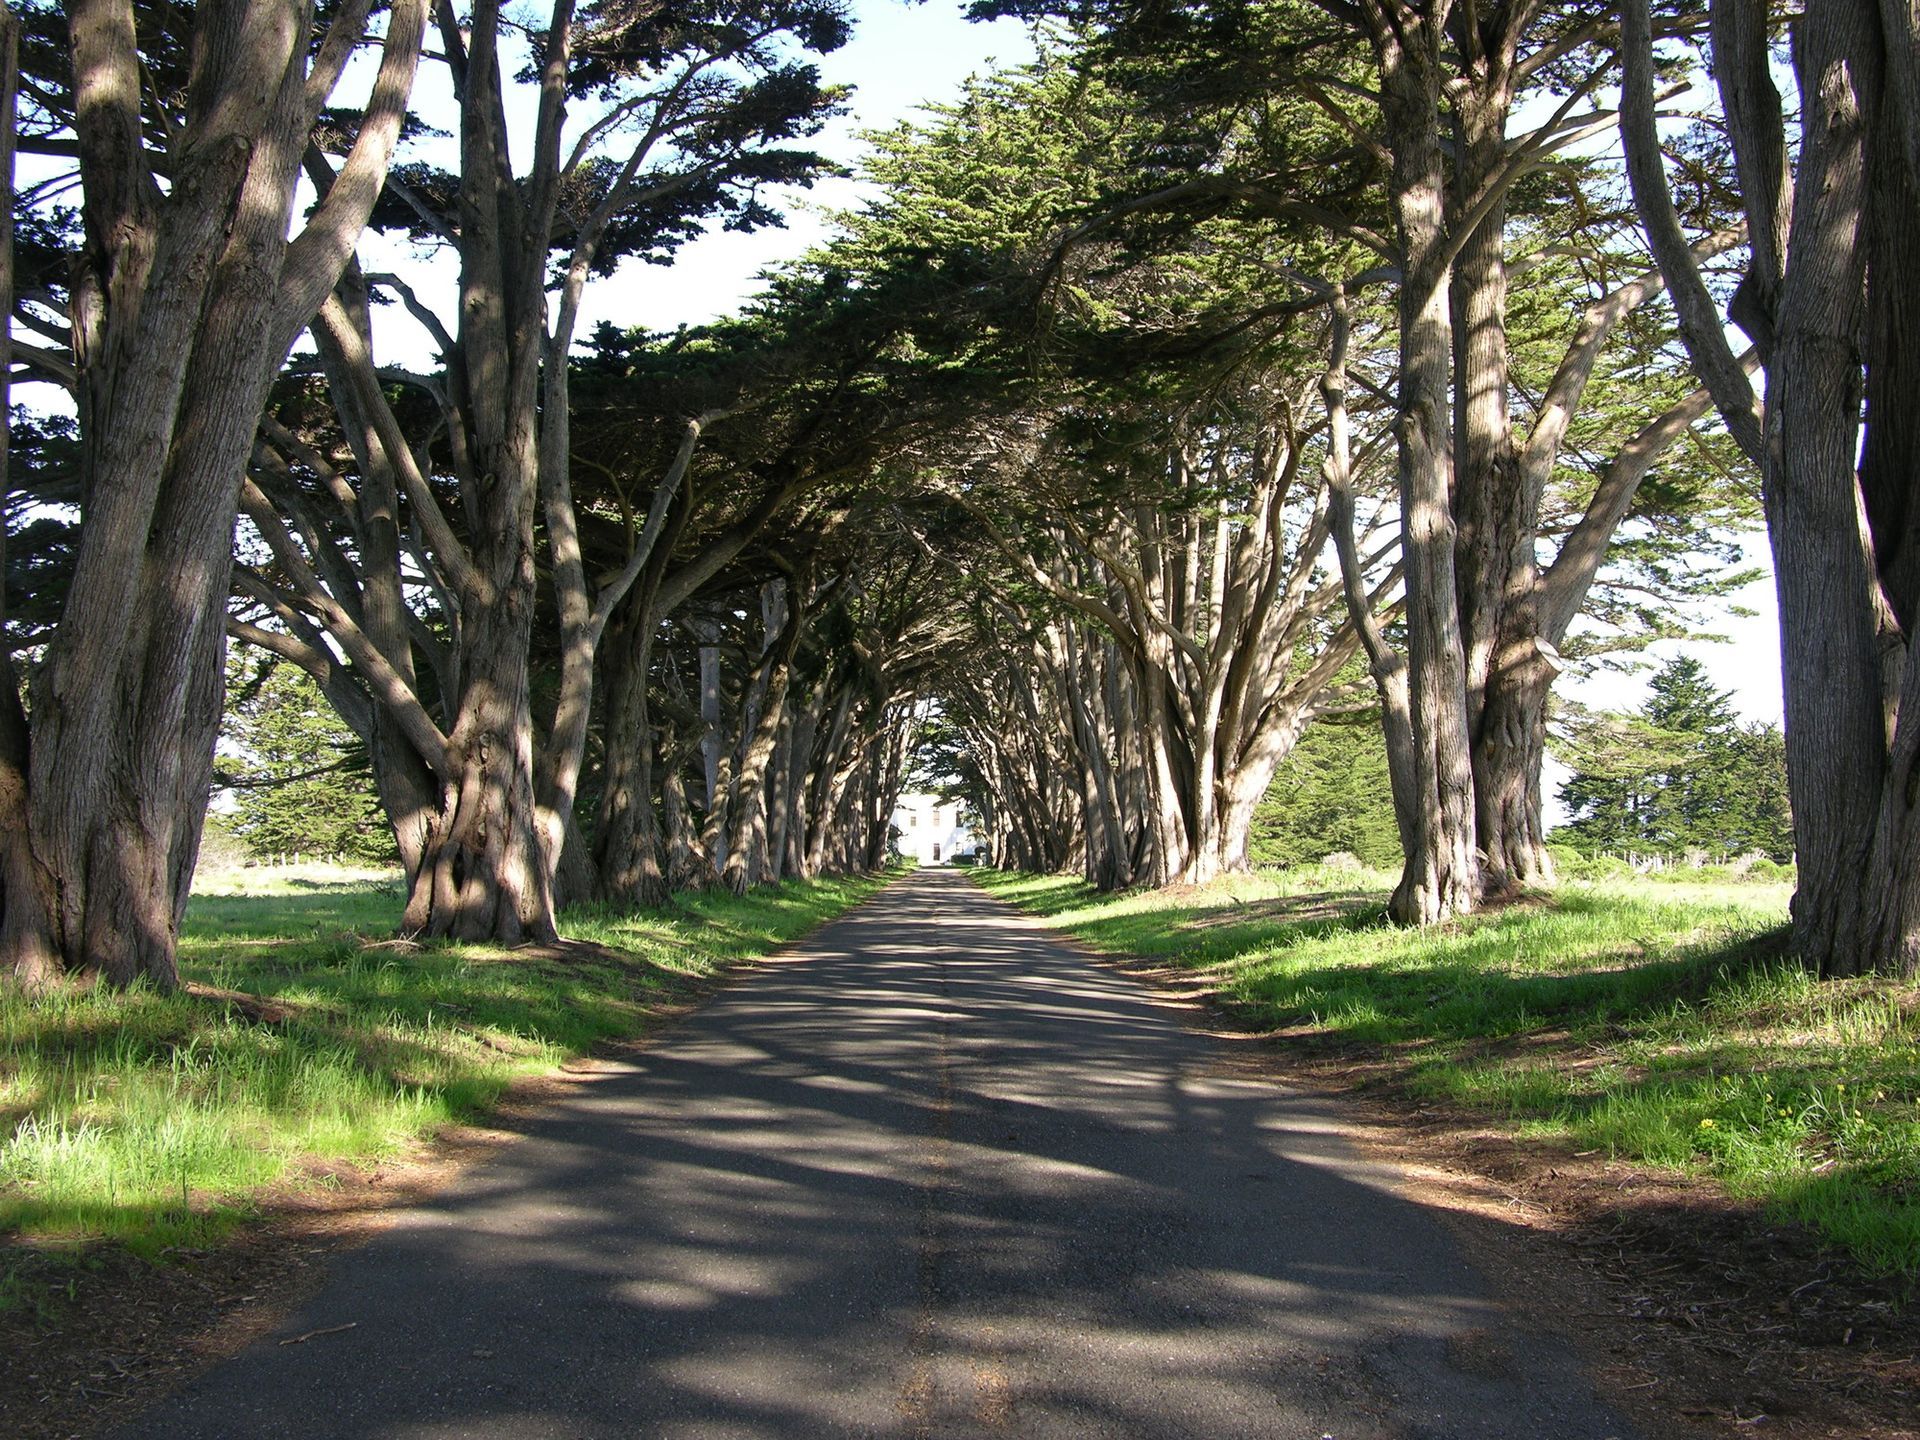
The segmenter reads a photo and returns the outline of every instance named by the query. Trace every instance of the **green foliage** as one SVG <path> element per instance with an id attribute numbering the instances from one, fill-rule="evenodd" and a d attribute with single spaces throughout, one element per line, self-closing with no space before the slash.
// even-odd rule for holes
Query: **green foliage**
<path id="1" fill-rule="evenodd" d="M 1180 422 L 1215 404 L 1224 386 L 1257 384 L 1261 368 L 1312 366 L 1320 353 L 1300 316 L 1314 308 L 1280 272 L 1345 273 L 1362 263 L 1352 245 L 1308 224 L 1279 225 L 1259 208 L 1210 191 L 1190 205 L 1139 204 L 1142 194 L 1186 178 L 1203 136 L 1176 137 L 1132 82 L 1076 37 L 1045 35 L 1038 62 L 971 82 L 958 102 L 876 136 L 867 172 L 883 193 L 860 211 L 839 217 L 846 233 L 820 261 L 866 279 L 915 267 L 952 285 L 955 324 L 916 337 L 929 359 L 983 377 L 1001 375 L 1017 400 L 1056 433 L 1060 465 L 1083 467 L 1090 488 L 1143 464 L 1160 478 L 1158 449 Z M 1283 119 L 1230 107 L 1202 123 L 1206 150 L 1233 149 L 1239 163 L 1258 167 L 1274 160 L 1274 146 L 1311 141 L 1330 151 L 1343 142 L 1323 113 L 1292 96 Z"/>
<path id="2" fill-rule="evenodd" d="M 1743 460 L 1717 420 L 1709 418 L 1664 451 L 1636 491 L 1582 607 L 1583 623 L 1562 642 L 1562 656 L 1580 671 L 1666 639 L 1704 638 L 1699 600 L 1723 600 L 1758 573 L 1746 562 L 1745 544 L 1762 525 L 1756 486 L 1746 481 Z M 1517 191 L 1507 242 L 1512 266 L 1524 267 L 1525 281 L 1511 292 L 1508 315 L 1516 422 L 1530 429 L 1540 418 L 1537 405 L 1565 356 L 1573 332 L 1568 320 L 1646 270 L 1646 258 L 1617 177 L 1596 159 L 1547 166 Z M 1609 338 L 1580 401 L 1542 500 L 1541 529 L 1546 536 L 1566 534 L 1585 513 L 1610 464 L 1644 426 L 1692 392 L 1698 380 L 1674 349 L 1670 309 L 1651 303 L 1628 314 Z M 1570 227 L 1580 238 L 1576 250 L 1567 246 Z"/>
<path id="3" fill-rule="evenodd" d="M 1630 853 L 1672 857 L 1697 849 L 1722 854 L 1758 852 L 1779 863 L 1792 858 L 1792 832 L 1787 800 L 1784 747 L 1778 726 L 1740 724 L 1727 693 L 1713 689 L 1698 661 L 1682 656 L 1666 664 L 1651 682 L 1652 693 L 1639 713 L 1580 715 L 1567 726 L 1566 750 L 1573 775 L 1559 793 L 1574 818 L 1555 832 L 1555 840 L 1587 854 Z"/>
<path id="4" fill-rule="evenodd" d="M 494 1103 L 515 1078 L 541 1073 L 609 1038 L 637 1034 L 723 964 L 760 955 L 874 893 L 885 877 L 792 882 L 738 898 L 715 891 L 658 914 L 584 909 L 561 917 L 566 935 L 594 946 L 565 952 L 458 945 L 401 946 L 364 937 L 392 931 L 400 899 L 389 885 L 267 879 L 243 893 L 195 896 L 183 932 L 181 993 L 68 989 L 34 1000 L 5 989 L 0 996 L 0 1234 L 44 1243 L 111 1239 L 144 1254 L 214 1238 L 244 1216 L 261 1192 L 314 1162 L 369 1159 Z"/>
<path id="5" fill-rule="evenodd" d="M 256 857 L 296 853 L 370 863 L 386 863 L 397 858 L 392 834 L 377 797 L 364 746 L 340 720 L 311 678 L 294 666 L 269 662 L 256 674 L 245 657 L 235 655 L 229 661 L 229 703 L 222 736 L 234 756 L 221 775 L 235 801 L 226 825 Z"/>
<path id="6" fill-rule="evenodd" d="M 1290 867 L 1313 863 L 1335 852 L 1349 852 L 1370 867 L 1385 869 L 1400 863 L 1400 841 L 1393 813 L 1384 742 L 1377 724 L 1321 721 L 1310 726 L 1277 771 L 1269 791 L 1255 812 L 1249 844 L 1250 859 L 1258 866 Z"/>
<path id="7" fill-rule="evenodd" d="M 47 642 L 66 601 L 78 534 L 77 469 L 78 424 L 69 417 L 35 415 L 16 405 L 11 411 L 6 500 L 0 508 L 0 523 L 5 524 L 5 639 L 16 654 Z"/>
<path id="8" fill-rule="evenodd" d="M 580 220 L 608 204 L 591 269 L 604 277 L 629 258 L 670 265 L 681 247 L 711 227 L 746 232 L 783 222 L 764 194 L 775 185 L 807 185 L 835 168 L 820 155 L 793 143 L 813 137 L 841 108 L 842 92 L 822 84 L 817 67 L 801 56 L 828 53 L 843 45 L 851 33 L 847 10 L 838 0 L 696 0 L 673 6 L 636 6 L 612 1 L 580 5 L 565 88 L 597 149 L 583 155 L 564 177 L 568 192 L 548 242 L 559 264 L 581 237 Z M 372 227 L 423 243 L 443 243 L 462 233 L 458 177 L 430 160 L 412 158 L 393 167 L 394 180 L 373 211 Z M 509 78 L 524 85 L 540 79 L 530 65 Z M 628 145 L 650 131 L 627 174 Z"/>
<path id="9" fill-rule="evenodd" d="M 1513 907 L 1443 927 L 1411 931 L 1383 924 L 1384 879 L 1318 871 L 1305 876 L 1233 877 L 1201 892 L 1100 894 L 1076 879 L 981 872 L 980 882 L 1102 951 L 1148 956 L 1204 974 L 1221 1000 L 1257 1028 L 1382 1063 L 1409 1096 L 1448 1099 L 1532 1135 L 1653 1164 L 1688 1167 L 1823 1233 L 1869 1269 L 1920 1283 L 1920 996 L 1893 980 L 1824 981 L 1778 959 L 1777 933 L 1786 916 L 1788 885 L 1629 882 L 1564 886 L 1549 903 Z"/>

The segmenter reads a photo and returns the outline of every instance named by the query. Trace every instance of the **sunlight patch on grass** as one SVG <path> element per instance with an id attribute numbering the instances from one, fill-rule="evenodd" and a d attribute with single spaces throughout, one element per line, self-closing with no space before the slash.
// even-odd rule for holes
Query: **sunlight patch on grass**
<path id="1" fill-rule="evenodd" d="M 339 882 L 248 875 L 248 892 L 195 896 L 181 941 L 182 994 L 73 989 L 34 1000 L 0 990 L 0 1233 L 45 1244 L 108 1240 L 149 1256 L 172 1246 L 205 1244 L 245 1215 L 259 1192 L 315 1161 L 372 1160 L 441 1125 L 484 1111 L 517 1079 L 546 1071 L 603 1041 L 643 1031 L 660 1005 L 730 963 L 763 954 L 874 893 L 885 877 L 792 882 L 741 898 L 709 893 L 656 913 L 580 910 L 561 917 L 566 936 L 605 948 L 556 953 L 467 945 L 391 942 L 401 897 L 385 877 L 361 875 Z"/>

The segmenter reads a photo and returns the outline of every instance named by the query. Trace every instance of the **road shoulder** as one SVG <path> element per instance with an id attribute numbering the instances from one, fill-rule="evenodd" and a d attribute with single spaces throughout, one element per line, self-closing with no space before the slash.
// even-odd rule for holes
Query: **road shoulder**
<path id="1" fill-rule="evenodd" d="M 1777 1224 L 1703 1177 L 1617 1162 L 1518 1137 L 1464 1110 L 1412 1097 L 1347 1052 L 1294 1037 L 1255 1036 L 1188 972 L 1095 949 L 1038 916 L 1027 920 L 1090 962 L 1138 981 L 1191 1026 L 1218 1038 L 1234 1071 L 1326 1095 L 1340 1104 L 1354 1142 L 1370 1158 L 1405 1175 L 1404 1194 L 1437 1212 L 1523 1320 L 1562 1336 L 1580 1353 L 1601 1394 L 1651 1435 L 1707 1437 L 1777 1435 L 1802 1440 L 1917 1440 L 1920 1428 L 1920 1309 L 1846 1264 L 1800 1226 Z"/>

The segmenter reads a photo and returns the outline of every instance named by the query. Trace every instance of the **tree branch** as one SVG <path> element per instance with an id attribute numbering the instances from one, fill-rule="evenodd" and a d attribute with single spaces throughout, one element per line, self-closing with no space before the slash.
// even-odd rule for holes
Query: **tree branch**
<path id="1" fill-rule="evenodd" d="M 1660 147 L 1655 112 L 1653 42 L 1648 0 L 1623 0 L 1620 43 L 1622 65 L 1621 132 L 1632 193 L 1656 262 L 1666 282 L 1689 354 L 1738 446 L 1757 465 L 1765 451 L 1760 396 L 1729 346 L 1717 310 L 1693 259 L 1672 198 Z"/>

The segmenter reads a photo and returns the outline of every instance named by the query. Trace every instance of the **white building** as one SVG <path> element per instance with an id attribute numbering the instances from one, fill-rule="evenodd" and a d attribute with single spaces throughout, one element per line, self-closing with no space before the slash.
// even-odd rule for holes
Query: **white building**
<path id="1" fill-rule="evenodd" d="M 961 803 L 929 794 L 911 793 L 901 795 L 891 818 L 891 825 L 898 834 L 898 845 L 902 854 L 916 859 L 923 865 L 949 862 L 956 853 L 971 852 L 977 843 L 972 831 L 961 822 Z"/>

